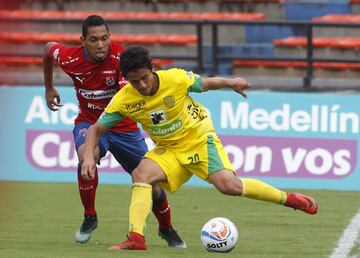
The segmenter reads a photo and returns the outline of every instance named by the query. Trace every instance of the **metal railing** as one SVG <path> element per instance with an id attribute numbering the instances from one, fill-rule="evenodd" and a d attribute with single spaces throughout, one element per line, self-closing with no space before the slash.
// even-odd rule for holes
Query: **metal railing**
<path id="1" fill-rule="evenodd" d="M 190 55 L 162 54 L 153 55 L 154 58 L 158 58 L 178 60 L 189 60 L 196 61 L 196 72 L 204 73 L 204 26 L 211 26 L 211 41 L 210 45 L 212 54 L 212 75 L 219 74 L 219 63 L 222 61 L 232 61 L 237 59 L 246 60 L 258 60 L 281 61 L 303 61 L 307 62 L 306 74 L 303 80 L 303 87 L 310 87 L 314 73 L 313 62 L 337 62 L 360 63 L 360 59 L 338 58 L 315 58 L 313 48 L 313 30 L 317 27 L 338 27 L 360 29 L 360 24 L 352 23 L 329 23 L 313 22 L 299 21 L 295 22 L 283 21 L 229 21 L 217 20 L 207 21 L 199 20 L 195 21 L 161 20 L 137 20 L 107 19 L 108 24 L 140 24 L 144 26 L 151 24 L 171 25 L 182 26 L 195 26 L 197 37 L 196 55 Z M 229 55 L 221 55 L 219 49 L 219 26 L 235 26 L 241 26 L 251 25 L 264 26 L 276 26 L 299 27 L 306 28 L 307 45 L 306 52 L 306 56 L 302 58 L 300 57 L 249 57 Z M 69 19 L 57 19 L 31 18 L 15 19 L 0 17 L 0 23 L 16 22 L 37 23 L 41 22 L 54 23 L 81 23 L 82 19 L 77 18 Z"/>
<path id="2" fill-rule="evenodd" d="M 307 62 L 306 74 L 303 81 L 303 87 L 310 87 L 313 76 L 313 69 L 314 71 L 313 62 L 337 62 L 360 63 L 360 59 L 330 58 L 315 58 L 313 51 L 313 29 L 316 27 L 333 27 L 356 28 L 360 28 L 360 24 L 350 23 L 330 23 L 308 22 L 298 22 L 276 21 L 248 21 L 244 22 L 234 21 L 212 21 L 206 23 L 211 24 L 212 28 L 212 43 L 213 69 L 212 73 L 217 75 L 219 66 L 219 61 L 242 59 L 243 60 L 258 60 L 281 61 L 303 61 Z M 270 26 L 274 25 L 278 26 L 299 27 L 306 28 L 306 36 L 307 40 L 306 57 L 302 58 L 282 57 L 283 58 L 275 57 L 259 57 L 257 58 L 253 57 L 249 57 L 222 55 L 219 54 L 219 50 L 218 27 L 222 25 L 251 25 Z"/>

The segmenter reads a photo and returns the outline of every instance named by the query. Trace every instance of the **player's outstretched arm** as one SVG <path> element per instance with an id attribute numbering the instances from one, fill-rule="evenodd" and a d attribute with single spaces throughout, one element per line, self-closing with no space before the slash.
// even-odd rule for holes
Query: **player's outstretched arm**
<path id="1" fill-rule="evenodd" d="M 90 181 L 94 179 L 95 177 L 96 164 L 95 157 L 95 151 L 99 141 L 100 136 L 108 130 L 108 129 L 104 127 L 98 123 L 95 123 L 87 129 L 86 134 L 86 138 L 84 148 L 84 158 L 81 170 L 81 175 L 85 180 Z"/>
<path id="2" fill-rule="evenodd" d="M 225 88 L 229 88 L 232 89 L 243 96 L 244 98 L 248 97 L 244 90 L 251 88 L 251 84 L 245 79 L 240 77 L 233 78 L 217 77 L 202 77 L 202 83 L 201 83 L 203 91 L 219 89 Z"/>
<path id="3" fill-rule="evenodd" d="M 55 42 L 49 42 L 44 46 L 43 63 L 44 84 L 45 86 L 45 96 L 48 108 L 53 111 L 57 111 L 62 105 L 60 103 L 60 96 L 53 84 L 53 66 L 52 59 L 50 54 L 50 50 L 53 45 L 57 43 Z"/>

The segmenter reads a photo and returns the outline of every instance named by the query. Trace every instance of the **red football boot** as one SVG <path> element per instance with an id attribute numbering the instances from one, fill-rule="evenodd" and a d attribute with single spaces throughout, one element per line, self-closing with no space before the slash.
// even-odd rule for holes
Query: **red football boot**
<path id="1" fill-rule="evenodd" d="M 127 240 L 126 240 L 122 242 L 117 245 L 110 247 L 109 250 L 147 250 L 147 246 L 146 245 L 144 236 L 138 233 L 134 232 L 130 232 L 128 236 L 127 234 Z"/>
<path id="2" fill-rule="evenodd" d="M 309 214 L 316 214 L 318 209 L 318 206 L 315 200 L 310 196 L 304 195 L 300 193 L 287 193 L 287 200 L 285 204 L 285 206 L 304 211 L 305 212 Z"/>

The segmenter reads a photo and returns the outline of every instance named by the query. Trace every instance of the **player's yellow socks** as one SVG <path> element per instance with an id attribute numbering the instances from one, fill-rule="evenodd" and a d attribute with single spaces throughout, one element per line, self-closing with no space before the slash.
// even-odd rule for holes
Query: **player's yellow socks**
<path id="1" fill-rule="evenodd" d="M 144 235 L 144 231 L 146 226 L 146 221 L 151 210 L 152 206 L 152 186 L 148 184 L 144 183 L 134 183 L 132 186 L 132 194 L 131 201 L 129 209 L 129 231 L 135 232 Z"/>
<path id="2" fill-rule="evenodd" d="M 284 204 L 286 203 L 287 195 L 286 193 L 267 184 L 259 180 L 247 178 L 241 178 L 240 180 L 242 181 L 243 187 L 243 192 L 242 196 L 249 198 L 254 199 L 271 202 L 278 204 Z"/>

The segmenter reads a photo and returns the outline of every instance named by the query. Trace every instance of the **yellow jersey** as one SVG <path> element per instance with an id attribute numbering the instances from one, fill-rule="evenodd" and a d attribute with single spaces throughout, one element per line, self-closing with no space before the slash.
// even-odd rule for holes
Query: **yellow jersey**
<path id="1" fill-rule="evenodd" d="M 174 68 L 167 70 L 160 70 L 155 72 L 159 79 L 159 87 L 157 92 L 151 96 L 145 96 L 140 93 L 129 83 L 117 92 L 98 121 L 104 127 L 109 128 L 116 122 L 126 117 L 141 124 L 143 129 L 151 138 L 154 142 L 160 145 L 180 145 L 189 143 L 189 141 L 194 141 L 206 133 L 214 131 L 214 127 L 210 118 L 205 108 L 190 97 L 188 92 L 193 91 L 200 92 L 201 76 L 181 69 Z"/>

